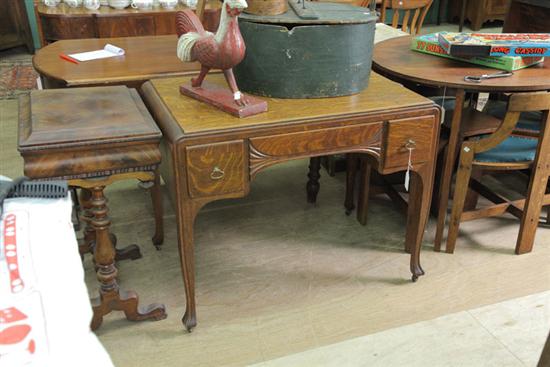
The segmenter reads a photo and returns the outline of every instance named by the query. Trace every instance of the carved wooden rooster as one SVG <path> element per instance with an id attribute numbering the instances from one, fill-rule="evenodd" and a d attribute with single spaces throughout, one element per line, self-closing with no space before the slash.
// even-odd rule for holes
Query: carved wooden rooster
<path id="1" fill-rule="evenodd" d="M 218 29 L 215 34 L 205 31 L 198 17 L 190 10 L 186 10 L 176 13 L 176 27 L 178 36 L 177 55 L 179 59 L 185 62 L 198 61 L 201 65 L 201 71 L 197 78 L 192 79 L 192 87 L 200 87 L 207 73 L 213 68 L 222 70 L 232 92 L 235 102 L 240 106 L 245 106 L 248 102 L 238 88 L 233 73 L 232 68 L 241 62 L 245 54 L 245 45 L 238 26 L 237 17 L 247 6 L 246 0 L 224 0 Z"/>

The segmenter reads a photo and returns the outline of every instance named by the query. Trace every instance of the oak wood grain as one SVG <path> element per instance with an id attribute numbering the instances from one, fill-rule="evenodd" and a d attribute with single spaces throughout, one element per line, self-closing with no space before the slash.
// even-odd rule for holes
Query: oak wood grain
<path id="1" fill-rule="evenodd" d="M 288 99 L 262 98 L 268 102 L 268 112 L 259 115 L 241 119 L 230 116 L 210 106 L 195 100 L 180 95 L 178 91 L 181 84 L 189 82 L 190 77 L 155 79 L 151 81 L 153 87 L 174 117 L 182 131 L 186 134 L 203 133 L 214 130 L 225 130 L 249 127 L 257 125 L 267 126 L 283 122 L 288 125 L 305 121 L 314 121 L 327 120 L 334 116 L 351 119 L 356 116 L 364 116 L 370 112 L 425 105 L 434 105 L 429 100 L 411 91 L 405 90 L 399 84 L 391 82 L 377 74 L 373 74 L 370 80 L 369 87 L 360 93 L 351 96 L 317 99 Z M 225 81 L 221 75 L 208 75 L 208 81 L 219 85 L 224 85 Z M 399 98 L 394 97 L 398 94 Z"/>
<path id="2" fill-rule="evenodd" d="M 62 87 L 69 87 L 99 85 L 127 84 L 132 82 L 139 85 L 149 79 L 161 77 L 171 77 L 197 74 L 200 69 L 200 63 L 182 63 L 176 56 L 177 35 L 136 37 L 127 37 L 115 38 L 62 40 L 46 46 L 39 50 L 33 58 L 33 66 L 47 81 Z M 90 61 L 77 64 L 70 63 L 60 59 L 59 54 L 69 54 L 99 49 L 103 48 L 107 42 L 122 48 L 126 51 L 125 56 Z"/>

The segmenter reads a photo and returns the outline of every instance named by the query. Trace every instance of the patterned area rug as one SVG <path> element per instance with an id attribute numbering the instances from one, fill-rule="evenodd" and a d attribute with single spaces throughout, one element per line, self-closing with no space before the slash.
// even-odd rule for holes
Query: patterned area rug
<path id="1" fill-rule="evenodd" d="M 36 88 L 37 84 L 36 80 L 38 76 L 30 61 L 24 60 L 25 61 L 17 60 L 0 61 L 0 99 L 13 99 L 22 94 L 27 93 L 31 90 Z"/>

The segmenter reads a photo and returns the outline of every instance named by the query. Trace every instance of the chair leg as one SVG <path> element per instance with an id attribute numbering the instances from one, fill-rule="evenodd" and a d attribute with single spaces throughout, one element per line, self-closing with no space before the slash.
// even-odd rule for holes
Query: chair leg
<path id="1" fill-rule="evenodd" d="M 479 194 L 474 190 L 469 187 L 468 188 L 468 189 L 465 200 L 464 209 L 467 210 L 474 210 L 476 207 L 478 202 L 479 196 Z M 477 169 L 473 168 L 472 169 L 471 174 L 471 178 L 479 181 L 481 178 L 482 174 L 482 170 L 478 168 Z"/>
<path id="2" fill-rule="evenodd" d="M 469 181 L 471 176 L 473 156 L 473 149 L 466 144 L 462 146 L 459 165 L 455 183 L 455 187 L 452 205 L 452 211 L 449 226 L 446 247 L 446 253 L 453 253 L 454 251 L 460 223 L 460 219 L 462 214 L 469 186 Z"/>
<path id="3" fill-rule="evenodd" d="M 357 214 L 357 219 L 361 225 L 366 225 L 367 221 L 370 184 L 370 180 L 372 168 L 365 158 L 361 158 L 360 161 L 360 180 L 358 201 Z"/>
<path id="4" fill-rule="evenodd" d="M 549 225 L 550 225 L 550 206 L 546 206 L 546 224 Z"/>
<path id="5" fill-rule="evenodd" d="M 356 179 L 356 175 L 359 158 L 357 154 L 352 153 L 348 153 L 346 156 L 346 188 L 344 206 L 346 215 L 349 215 L 353 210 L 355 208 L 354 203 L 355 183 Z"/>

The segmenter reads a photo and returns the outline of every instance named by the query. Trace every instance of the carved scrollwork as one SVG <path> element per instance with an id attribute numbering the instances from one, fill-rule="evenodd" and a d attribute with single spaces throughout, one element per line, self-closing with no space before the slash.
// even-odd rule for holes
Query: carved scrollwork
<path id="1" fill-rule="evenodd" d="M 327 144 L 326 150 L 318 147 L 313 150 L 307 150 L 285 151 L 284 154 L 271 154 L 261 151 L 254 143 L 252 138 L 249 145 L 249 167 L 250 177 L 252 178 L 261 170 L 267 167 L 281 162 L 308 157 L 344 153 L 361 153 L 370 154 L 380 159 L 381 148 L 382 128 L 381 126 L 373 126 L 371 134 L 359 144 L 337 147 L 331 144 Z M 272 136 L 274 137 L 261 138 L 263 142 L 273 139 L 273 145 L 280 139 L 284 139 L 284 136 Z M 336 135 L 330 138 L 337 138 Z"/>

